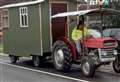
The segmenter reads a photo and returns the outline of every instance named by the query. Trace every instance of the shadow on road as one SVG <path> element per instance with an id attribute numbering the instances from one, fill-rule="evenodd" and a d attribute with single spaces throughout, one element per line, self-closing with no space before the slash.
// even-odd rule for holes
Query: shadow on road
<path id="1" fill-rule="evenodd" d="M 21 66 L 29 68 L 38 70 L 48 72 L 57 74 L 70 77 L 80 79 L 87 80 L 93 82 L 120 82 L 120 77 L 119 79 L 120 76 L 118 75 L 111 74 L 98 71 L 96 71 L 95 76 L 92 78 L 84 77 L 80 69 L 81 68 L 76 67 L 78 68 L 72 67 L 72 69 L 68 72 L 56 71 L 54 68 L 53 64 L 51 63 L 53 62 L 48 61 L 50 62 L 46 62 L 39 67 L 34 67 L 33 64 L 32 60 L 28 59 L 30 60 L 23 60 L 16 63 L 15 65 Z"/>

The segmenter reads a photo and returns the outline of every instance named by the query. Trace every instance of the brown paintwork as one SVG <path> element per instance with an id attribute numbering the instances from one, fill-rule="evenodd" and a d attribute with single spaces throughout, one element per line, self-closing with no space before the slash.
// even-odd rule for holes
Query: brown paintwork
<path id="1" fill-rule="evenodd" d="M 56 39 L 62 36 L 65 36 L 66 33 L 64 32 L 67 31 L 66 27 L 67 29 L 67 17 L 63 17 L 65 18 L 57 18 L 52 20 L 52 30 L 53 42 L 57 40 Z M 52 3 L 51 6 L 52 11 L 52 15 L 59 13 L 66 12 L 67 12 L 67 4 L 65 3 Z"/>

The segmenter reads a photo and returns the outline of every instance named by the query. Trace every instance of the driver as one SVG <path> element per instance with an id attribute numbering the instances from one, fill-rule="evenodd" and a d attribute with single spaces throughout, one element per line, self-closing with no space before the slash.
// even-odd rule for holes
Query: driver
<path id="1" fill-rule="evenodd" d="M 76 45 L 77 51 L 79 55 L 81 51 L 81 46 L 80 41 L 83 40 L 83 28 L 84 30 L 84 38 L 86 38 L 90 36 L 91 36 L 91 35 L 88 29 L 86 28 L 88 27 L 84 27 L 84 21 L 83 20 L 79 20 L 79 22 L 77 26 L 73 29 L 72 34 L 72 38 Z"/>

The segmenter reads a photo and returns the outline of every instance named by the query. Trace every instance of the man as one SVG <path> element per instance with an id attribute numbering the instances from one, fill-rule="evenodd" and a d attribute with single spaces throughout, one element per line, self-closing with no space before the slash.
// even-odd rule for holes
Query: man
<path id="1" fill-rule="evenodd" d="M 80 54 L 81 50 L 80 40 L 82 40 L 83 39 L 83 36 L 84 36 L 84 38 L 88 37 L 90 34 L 89 30 L 86 27 L 84 27 L 84 21 L 80 20 L 78 25 L 77 25 L 77 27 L 74 28 L 72 32 L 72 39 L 73 39 L 76 45 L 77 51 Z M 83 32 L 83 31 L 85 31 Z M 84 35 L 83 35 L 84 34 Z"/>

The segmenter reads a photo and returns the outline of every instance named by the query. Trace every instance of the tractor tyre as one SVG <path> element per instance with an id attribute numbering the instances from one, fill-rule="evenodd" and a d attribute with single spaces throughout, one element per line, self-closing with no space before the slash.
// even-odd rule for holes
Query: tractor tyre
<path id="1" fill-rule="evenodd" d="M 53 55 L 52 55 L 54 67 L 59 71 L 69 72 L 68 71 L 70 70 L 71 66 L 72 63 L 70 62 L 72 61 L 71 52 L 70 48 L 67 46 L 67 44 L 60 40 L 59 40 L 55 42 L 53 46 Z"/>
<path id="2" fill-rule="evenodd" d="M 85 57 L 85 59 L 84 57 L 81 63 L 81 69 L 84 76 L 89 77 L 93 77 L 95 73 L 96 67 L 94 63 L 94 60 L 93 59 L 89 57 Z"/>
<path id="3" fill-rule="evenodd" d="M 113 62 L 113 68 L 116 73 L 120 73 L 120 62 L 117 56 L 116 58 Z"/>
<path id="4" fill-rule="evenodd" d="M 17 62 L 18 58 L 18 56 L 10 55 L 9 54 L 10 62 L 10 63 L 15 64 Z"/>

